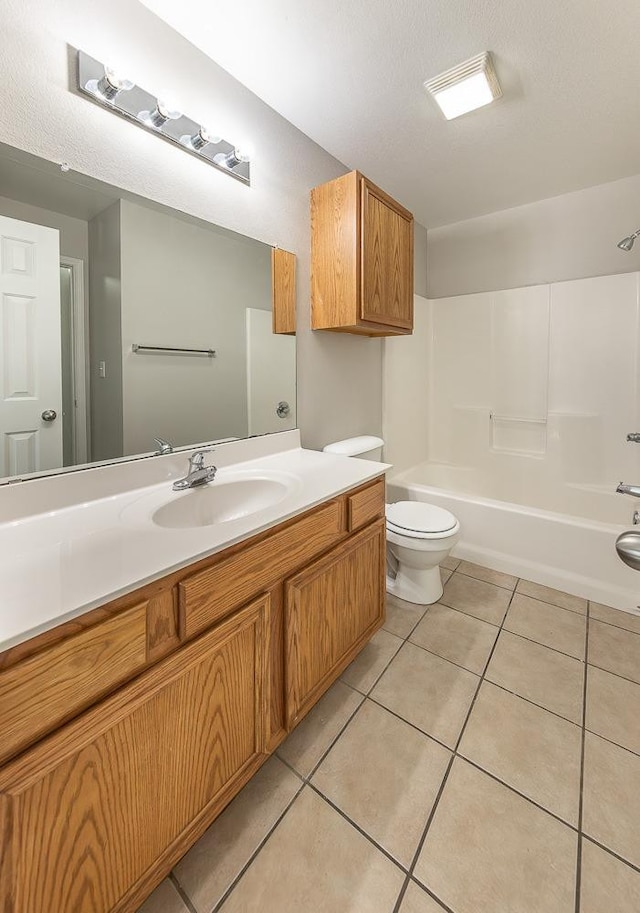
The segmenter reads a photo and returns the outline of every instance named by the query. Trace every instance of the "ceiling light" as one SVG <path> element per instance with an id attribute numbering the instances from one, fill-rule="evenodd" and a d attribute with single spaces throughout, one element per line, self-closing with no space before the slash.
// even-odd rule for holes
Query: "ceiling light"
<path id="1" fill-rule="evenodd" d="M 208 144 L 218 145 L 222 141 L 220 136 L 214 134 L 212 130 L 202 125 L 194 135 L 187 134 L 180 136 L 180 142 L 192 149 L 198 151 Z"/>
<path id="2" fill-rule="evenodd" d="M 425 82 L 424 86 L 435 99 L 447 121 L 488 104 L 501 96 L 502 92 L 494 70 L 490 53 L 484 52 L 456 66 Z"/>

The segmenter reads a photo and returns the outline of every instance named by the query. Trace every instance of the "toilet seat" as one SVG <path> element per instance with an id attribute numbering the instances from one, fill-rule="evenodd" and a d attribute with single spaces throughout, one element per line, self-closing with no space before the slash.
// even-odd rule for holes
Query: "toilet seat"
<path id="1" fill-rule="evenodd" d="M 459 523 L 455 516 L 448 510 L 422 502 L 408 501 L 402 501 L 386 505 L 385 513 L 387 529 L 391 532 L 414 539 L 435 539 L 449 537 L 459 530 Z"/>

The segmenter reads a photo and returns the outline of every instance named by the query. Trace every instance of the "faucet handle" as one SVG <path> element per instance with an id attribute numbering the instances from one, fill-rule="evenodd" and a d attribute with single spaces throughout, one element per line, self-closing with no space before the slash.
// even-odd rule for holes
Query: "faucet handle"
<path id="1" fill-rule="evenodd" d="M 204 448 L 196 451 L 190 456 L 189 462 L 191 471 L 192 471 L 204 468 L 205 455 L 214 452 L 215 448 L 211 447 L 209 448 Z"/>
<path id="2" fill-rule="evenodd" d="M 633 432 L 635 433 L 631 433 L 627 434 L 627 439 L 626 437 L 627 442 L 629 442 L 640 443 L 640 433 L 638 432 Z"/>
<path id="3" fill-rule="evenodd" d="M 157 453 L 161 455 L 168 454 L 173 452 L 173 447 L 170 442 L 160 438 L 154 437 L 154 442 L 158 445 L 159 449 Z"/>

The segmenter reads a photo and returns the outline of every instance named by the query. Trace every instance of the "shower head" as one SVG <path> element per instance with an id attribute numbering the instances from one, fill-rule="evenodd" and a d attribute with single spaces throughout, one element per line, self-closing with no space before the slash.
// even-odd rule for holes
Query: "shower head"
<path id="1" fill-rule="evenodd" d="M 639 229 L 633 233 L 629 236 L 620 241 L 617 245 L 618 248 L 628 253 L 633 248 L 635 239 L 640 235 L 640 229 Z"/>

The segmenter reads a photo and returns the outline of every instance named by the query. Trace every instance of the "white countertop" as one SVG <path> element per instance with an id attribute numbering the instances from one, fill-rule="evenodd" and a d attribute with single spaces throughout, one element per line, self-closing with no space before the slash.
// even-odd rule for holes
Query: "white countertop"
<path id="1" fill-rule="evenodd" d="M 250 515 L 207 526 L 177 529 L 156 527 L 147 508 L 185 495 L 171 492 L 171 480 L 122 491 L 94 500 L 87 500 L 0 523 L 0 652 L 139 587 L 305 511 L 319 503 L 378 476 L 389 468 L 386 464 L 313 451 L 296 447 L 245 461 L 211 460 L 233 471 L 288 475 L 296 480 L 281 501 Z M 235 444 L 232 455 L 242 451 Z M 0 513 L 2 517 L 2 493 L 0 489 Z"/>

